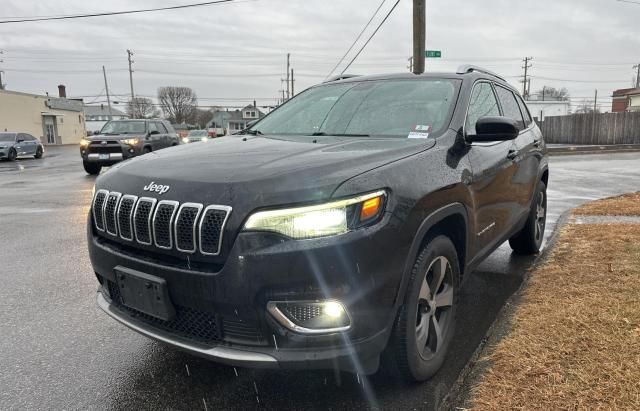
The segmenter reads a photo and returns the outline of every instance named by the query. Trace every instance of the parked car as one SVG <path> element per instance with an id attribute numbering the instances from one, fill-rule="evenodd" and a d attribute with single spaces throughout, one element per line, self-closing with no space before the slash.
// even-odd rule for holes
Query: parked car
<path id="1" fill-rule="evenodd" d="M 11 161 L 13 161 L 20 156 L 32 156 L 39 160 L 44 154 L 44 146 L 38 139 L 28 133 L 10 132 L 0 132 L 0 159 L 5 159 Z"/>
<path id="2" fill-rule="evenodd" d="M 109 166 L 126 159 L 168 147 L 180 144 L 178 136 L 169 122 L 165 120 L 113 120 L 106 123 L 98 134 L 83 139 L 80 144 L 80 151 L 85 171 L 89 174 L 99 174 L 102 166 Z"/>
<path id="3" fill-rule="evenodd" d="M 211 138 L 207 130 L 190 130 L 186 136 L 182 138 L 182 142 L 186 144 L 196 142 L 206 141 L 210 139 Z"/>
<path id="4" fill-rule="evenodd" d="M 548 161 L 544 139 L 517 91 L 499 76 L 472 65 L 450 74 L 402 74 L 347 78 L 314 86 L 292 98 L 239 135 L 217 138 L 207 144 L 186 146 L 122 164 L 98 179 L 88 222 L 89 255 L 99 283 L 97 304 L 110 316 L 139 333 L 209 359 L 234 366 L 282 368 L 335 368 L 368 375 L 378 369 L 382 352 L 407 380 L 418 381 L 431 377 L 442 366 L 454 334 L 462 281 L 494 250 L 507 240 L 517 254 L 535 254 L 541 248 L 546 220 Z"/>

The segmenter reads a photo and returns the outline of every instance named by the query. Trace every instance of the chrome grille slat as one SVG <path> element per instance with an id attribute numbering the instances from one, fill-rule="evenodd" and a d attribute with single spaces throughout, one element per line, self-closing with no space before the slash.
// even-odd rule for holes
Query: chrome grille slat
<path id="1" fill-rule="evenodd" d="M 123 195 L 119 204 L 117 213 L 118 231 L 121 238 L 128 241 L 132 241 L 134 234 L 133 235 L 132 216 L 138 197 L 133 195 Z"/>
<path id="2" fill-rule="evenodd" d="M 231 207 L 226 206 L 210 205 L 205 208 L 199 226 L 199 244 L 201 254 L 214 256 L 220 253 L 224 230 L 226 223 L 231 211 Z"/>
<path id="3" fill-rule="evenodd" d="M 150 245 L 152 244 L 151 231 L 151 218 L 157 199 L 146 197 L 141 197 L 136 204 L 133 220 L 134 232 L 137 242 L 141 244 Z"/>
<path id="4" fill-rule="evenodd" d="M 110 192 L 107 196 L 104 202 L 103 207 L 103 213 L 104 227 L 107 233 L 117 237 L 117 217 L 116 215 L 121 193 L 117 192 Z"/>
<path id="5" fill-rule="evenodd" d="M 96 192 L 94 198 L 92 206 L 92 210 L 94 222 L 96 229 L 103 232 L 104 230 L 104 216 L 102 210 L 104 203 L 104 201 L 109 192 L 107 190 L 101 189 Z"/>
<path id="6" fill-rule="evenodd" d="M 196 244 L 196 224 L 204 205 L 196 203 L 183 203 L 179 208 L 174 225 L 176 249 L 179 251 L 190 253 L 195 253 L 197 247 Z"/>
<path id="7" fill-rule="evenodd" d="M 197 252 L 206 256 L 217 256 L 221 252 L 224 230 L 232 208 L 227 206 L 215 205 L 204 206 L 200 203 L 181 203 L 171 200 L 159 200 L 151 197 L 141 197 L 102 189 L 95 192 L 91 207 L 93 223 L 97 231 L 125 240 L 149 246 L 153 246 L 166 250 L 175 250 L 179 252 L 193 254 Z"/>
<path id="8" fill-rule="evenodd" d="M 172 229 L 175 215 L 179 205 L 178 201 L 163 200 L 158 202 L 152 219 L 153 235 L 154 243 L 156 247 L 164 249 L 171 249 L 173 245 L 172 238 Z"/>

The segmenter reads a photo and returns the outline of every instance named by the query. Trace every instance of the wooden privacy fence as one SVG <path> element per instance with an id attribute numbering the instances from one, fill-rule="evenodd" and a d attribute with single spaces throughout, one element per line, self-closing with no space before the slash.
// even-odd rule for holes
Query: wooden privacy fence
<path id="1" fill-rule="evenodd" d="M 596 145 L 615 144 L 640 144 L 640 112 L 619 112 L 621 113 L 581 114 L 575 114 L 563 116 L 546 117 L 540 126 L 547 143 L 564 144 L 592 144 Z"/>

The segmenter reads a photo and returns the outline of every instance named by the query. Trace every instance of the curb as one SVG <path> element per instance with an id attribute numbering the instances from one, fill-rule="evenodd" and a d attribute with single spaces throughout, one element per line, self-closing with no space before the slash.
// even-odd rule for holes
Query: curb
<path id="1" fill-rule="evenodd" d="M 481 364 L 478 360 L 490 352 L 492 347 L 505 335 L 497 332 L 499 328 L 509 327 L 512 323 L 514 309 L 519 305 L 522 293 L 527 286 L 532 272 L 538 267 L 546 262 L 557 242 L 561 230 L 569 221 L 573 207 L 560 215 L 544 249 L 527 269 L 520 286 L 506 301 L 473 354 L 452 385 L 448 393 L 443 399 L 437 410 L 456 410 L 465 409 L 470 398 L 462 393 L 469 393 L 468 387 L 477 381 L 489 365 L 489 363 Z"/>
<path id="2" fill-rule="evenodd" d="M 560 155 L 583 154 L 613 153 L 632 152 L 640 152 L 640 144 L 621 144 L 619 145 L 587 145 L 583 146 L 577 145 L 556 147 L 552 146 L 548 146 L 547 148 L 549 155 Z"/>

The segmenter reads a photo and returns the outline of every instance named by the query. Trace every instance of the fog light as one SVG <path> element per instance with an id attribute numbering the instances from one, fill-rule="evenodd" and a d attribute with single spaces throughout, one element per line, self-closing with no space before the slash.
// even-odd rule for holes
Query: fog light
<path id="1" fill-rule="evenodd" d="M 328 316 L 334 318 L 338 318 L 345 314 L 344 309 L 341 304 L 334 301 L 329 301 L 324 303 L 324 313 Z"/>
<path id="2" fill-rule="evenodd" d="M 304 334 L 318 334 L 345 331 L 351 327 L 351 319 L 343 304 L 335 300 L 326 300 L 322 301 L 272 301 L 267 304 L 267 309 L 272 316 L 283 326 L 292 331 Z"/>

